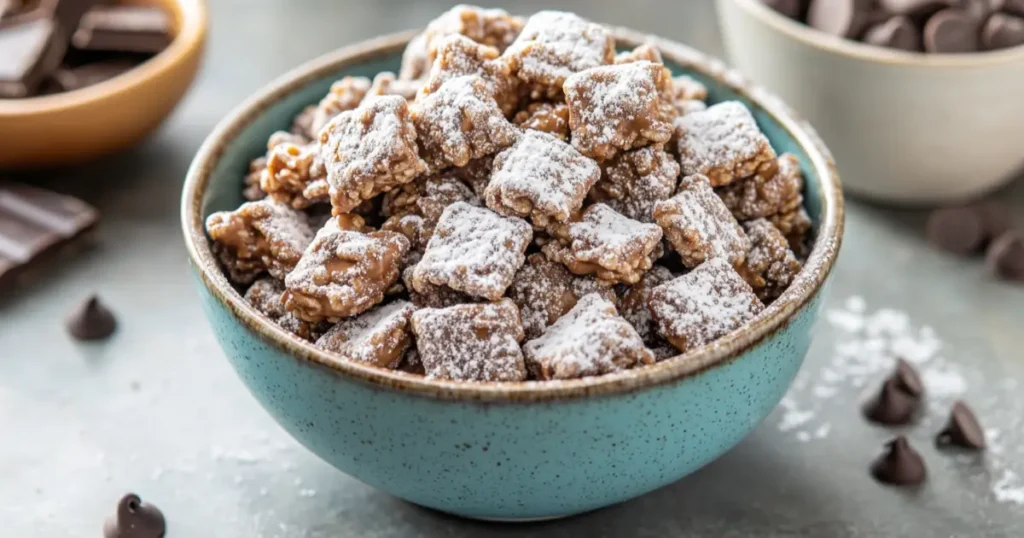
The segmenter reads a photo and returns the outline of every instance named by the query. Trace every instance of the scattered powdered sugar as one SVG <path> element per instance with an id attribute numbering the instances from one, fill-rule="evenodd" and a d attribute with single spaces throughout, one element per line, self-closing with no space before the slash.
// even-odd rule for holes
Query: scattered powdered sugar
<path id="1" fill-rule="evenodd" d="M 706 110 L 681 116 L 676 120 L 675 127 L 683 175 L 702 174 L 708 176 L 713 186 L 722 186 L 730 183 L 735 179 L 746 177 L 754 173 L 760 165 L 777 157 L 767 139 L 760 130 L 747 107 L 737 101 L 728 101 L 711 106 Z"/>
<path id="2" fill-rule="evenodd" d="M 614 39 L 604 27 L 590 22 L 572 13 L 556 11 L 540 11 L 529 18 L 516 40 L 510 45 L 505 54 L 514 58 L 518 64 L 518 77 L 526 82 L 560 88 L 567 77 L 579 71 L 611 63 L 614 58 Z"/>
<path id="3" fill-rule="evenodd" d="M 654 219 L 663 229 L 668 240 L 680 255 L 684 264 L 689 267 L 694 267 L 711 258 L 724 258 L 734 265 L 741 263 L 750 248 L 750 242 L 740 225 L 711 187 L 707 178 L 701 174 L 684 178 L 680 183 L 678 192 L 673 198 L 655 203 L 653 213 Z"/>
<path id="4" fill-rule="evenodd" d="M 410 338 L 407 328 L 409 319 L 416 307 L 406 301 L 399 300 L 377 307 L 357 317 L 343 319 L 317 340 L 315 345 L 320 348 L 337 354 L 346 359 L 391 368 L 397 367 L 405 351 L 410 346 Z"/>
<path id="5" fill-rule="evenodd" d="M 1000 477 L 993 485 L 992 490 L 996 500 L 1002 503 L 1013 503 L 1024 506 L 1024 482 L 1018 474 L 1010 469 L 1003 469 Z"/>
<path id="6" fill-rule="evenodd" d="M 540 379 L 567 379 L 598 375 L 621 370 L 638 363 L 652 363 L 654 359 L 633 327 L 625 319 L 618 315 L 613 304 L 596 292 L 582 297 L 570 311 L 545 330 L 541 336 L 526 343 L 523 347 L 527 367 Z"/>

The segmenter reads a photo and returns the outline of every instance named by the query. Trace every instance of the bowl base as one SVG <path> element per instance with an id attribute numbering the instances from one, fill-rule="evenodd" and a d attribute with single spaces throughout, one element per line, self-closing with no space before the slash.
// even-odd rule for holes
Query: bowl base
<path id="1" fill-rule="evenodd" d="M 466 519 L 470 519 L 480 521 L 496 523 L 510 523 L 514 524 L 519 523 L 533 523 L 557 520 L 571 517 L 578 514 L 566 514 L 538 517 L 511 518 L 489 517 L 467 516 L 463 515 L 453 514 Z"/>

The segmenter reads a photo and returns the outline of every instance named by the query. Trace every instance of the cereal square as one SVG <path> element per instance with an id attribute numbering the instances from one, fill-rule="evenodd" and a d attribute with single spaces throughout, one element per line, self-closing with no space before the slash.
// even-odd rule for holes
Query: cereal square
<path id="1" fill-rule="evenodd" d="M 729 263 L 724 258 L 712 258 L 687 274 L 653 288 L 649 300 L 650 310 L 661 335 L 682 352 L 697 348 L 741 327 L 758 315 L 764 307 L 750 287 Z"/>
<path id="2" fill-rule="evenodd" d="M 656 64 L 663 64 L 663 60 L 660 51 L 652 44 L 646 43 L 636 47 L 630 51 L 626 51 L 616 54 L 614 61 L 615 64 L 620 64 L 631 63 L 641 61 L 647 61 Z"/>
<path id="3" fill-rule="evenodd" d="M 342 229 L 333 219 L 319 231 L 295 268 L 285 279 L 286 291 L 284 297 L 286 308 L 302 319 L 309 321 L 329 320 L 333 322 L 362 313 L 383 300 L 386 291 L 398 280 L 400 261 L 409 249 L 408 239 L 398 234 L 385 231 L 364 233 Z"/>
<path id="4" fill-rule="evenodd" d="M 304 213 L 271 199 L 265 199 L 260 201 L 243 203 L 237 210 L 212 213 L 206 220 L 206 228 L 222 261 L 236 283 L 245 284 L 253 282 L 256 276 L 265 270 L 275 278 L 282 279 L 295 267 L 302 255 L 303 251 L 313 238 L 313 232 Z"/>
<path id="5" fill-rule="evenodd" d="M 453 172 L 459 179 L 469 186 L 479 199 L 484 199 L 486 187 L 488 186 L 493 168 L 494 156 L 487 156 L 477 159 L 473 159 L 464 167 L 454 169 Z"/>
<path id="6" fill-rule="evenodd" d="M 613 62 L 615 53 L 615 40 L 604 27 L 590 22 L 572 13 L 556 11 L 540 11 L 528 19 L 520 34 L 504 53 L 512 62 L 514 71 L 521 80 L 535 88 L 534 94 L 555 97 L 561 95 L 564 81 L 574 73 Z"/>
<path id="7" fill-rule="evenodd" d="M 374 97 L 355 110 L 342 113 L 330 121 L 320 133 L 320 156 L 324 163 L 331 201 L 335 214 L 349 213 L 363 202 L 402 184 L 407 183 L 426 171 L 426 163 L 419 158 L 416 132 L 405 100 L 398 96 Z"/>
<path id="8" fill-rule="evenodd" d="M 744 229 L 752 244 L 744 264 L 740 269 L 740 273 L 762 301 L 770 302 L 782 294 L 803 267 L 790 248 L 786 237 L 766 219 L 760 218 L 743 224 Z"/>
<path id="9" fill-rule="evenodd" d="M 398 78 L 404 81 L 414 81 L 423 79 L 429 71 L 431 65 L 431 61 L 428 57 L 426 32 L 417 35 L 410 40 L 403 52 Z"/>
<path id="10" fill-rule="evenodd" d="M 436 169 L 452 166 L 463 167 L 472 159 L 480 158 L 497 152 L 513 144 L 519 132 L 505 117 L 492 95 L 491 85 L 479 75 L 458 77 L 448 80 L 435 92 L 417 99 L 412 109 L 412 120 L 419 135 L 424 157 L 429 164 Z"/>
<path id="11" fill-rule="evenodd" d="M 622 282 L 633 283 L 639 281 L 643 273 L 652 266 L 653 258 L 660 256 L 662 230 L 658 225 L 644 223 L 627 218 L 604 204 L 594 204 L 585 210 L 581 220 L 570 224 L 568 228 L 569 245 L 564 245 L 560 242 L 552 242 L 545 245 L 542 250 L 549 258 L 564 264 L 572 272 L 579 275 L 594 274 L 600 280 L 609 284 Z"/>
<path id="12" fill-rule="evenodd" d="M 459 304 L 481 302 L 482 299 L 454 290 L 444 285 L 435 285 L 426 281 L 420 281 L 420 291 L 413 286 L 416 263 L 403 269 L 402 279 L 412 302 L 418 307 L 442 308 Z"/>
<path id="13" fill-rule="evenodd" d="M 675 135 L 678 141 L 678 150 L 684 175 L 702 174 L 708 177 L 714 187 L 722 186 L 755 173 L 763 164 L 777 157 L 764 134 L 760 130 L 748 108 L 738 101 L 729 101 L 710 106 L 707 110 L 684 115 L 675 122 Z"/>
<path id="14" fill-rule="evenodd" d="M 257 201 L 266 197 L 266 193 L 262 190 L 261 183 L 262 177 L 266 172 L 267 159 L 264 155 L 250 161 L 248 172 L 244 178 L 243 183 L 243 198 L 247 201 Z"/>
<path id="15" fill-rule="evenodd" d="M 518 111 L 513 118 L 513 123 L 524 129 L 530 129 L 545 132 L 554 136 L 565 142 L 569 137 L 569 126 L 568 122 L 569 114 L 568 106 L 563 103 L 537 102 L 529 104 L 525 109 Z"/>
<path id="16" fill-rule="evenodd" d="M 654 362 L 654 358 L 646 348 L 641 338 L 630 324 L 618 314 L 613 304 L 597 294 L 590 294 L 581 298 L 569 312 L 556 321 L 538 338 L 528 341 L 523 347 L 527 368 L 537 379 L 568 379 L 599 375 L 622 370 L 638 364 L 649 364 Z"/>
<path id="17" fill-rule="evenodd" d="M 432 235 L 433 231 L 445 208 L 456 202 L 462 201 L 475 206 L 481 205 L 477 196 L 463 183 L 458 179 L 453 171 L 446 171 L 404 185 L 385 194 L 381 213 L 390 218 L 382 228 L 398 231 L 407 237 L 415 250 L 423 250 Z M 410 236 L 406 231 L 415 231 Z M 407 218 L 415 216 L 420 219 Z"/>
<path id="18" fill-rule="evenodd" d="M 357 77 L 347 76 L 333 83 L 327 95 L 323 97 L 317 106 L 310 121 L 309 132 L 313 137 L 317 137 L 321 129 L 332 119 L 343 112 L 356 109 L 364 98 L 371 87 L 371 80 L 365 77 Z"/>
<path id="19" fill-rule="evenodd" d="M 297 209 L 304 209 L 314 204 L 328 202 L 328 186 L 326 182 L 326 172 L 319 158 L 318 149 L 315 145 L 299 145 L 292 143 L 277 144 L 269 152 L 266 164 L 266 173 L 260 176 L 260 188 L 268 195 Z"/>
<path id="20" fill-rule="evenodd" d="M 802 204 L 803 178 L 799 162 L 795 156 L 787 153 L 782 155 L 775 161 L 770 161 L 764 165 L 752 176 L 732 183 L 716 190 L 722 200 L 736 218 L 742 221 L 771 216 L 788 211 Z"/>
<path id="21" fill-rule="evenodd" d="M 532 237 L 532 230 L 526 222 L 516 218 L 504 217 L 485 208 L 476 207 L 464 202 L 457 202 L 445 208 L 436 227 L 421 261 L 417 264 L 413 279 L 414 289 L 422 293 L 431 285 L 448 287 L 454 290 L 495 301 L 502 297 L 525 258 L 524 252 Z"/>
<path id="22" fill-rule="evenodd" d="M 441 39 L 454 34 L 462 35 L 478 43 L 503 51 L 514 41 L 523 27 L 523 20 L 501 9 L 486 9 L 475 6 L 461 4 L 453 7 L 429 23 L 424 33 L 428 46 L 428 59 L 433 62 L 434 58 L 431 54 Z"/>
<path id="23" fill-rule="evenodd" d="M 540 336 L 545 329 L 570 310 L 584 294 L 598 292 L 612 302 L 617 299 L 612 288 L 598 286 L 594 280 L 573 275 L 562 264 L 549 260 L 544 254 L 536 253 L 528 257 L 525 265 L 517 272 L 509 290 L 509 296 L 519 307 L 523 326 L 526 337 L 530 339 Z"/>
<path id="24" fill-rule="evenodd" d="M 792 250 L 803 260 L 809 252 L 810 246 L 808 240 L 812 225 L 809 215 L 801 205 L 767 218 L 787 239 Z"/>
<path id="25" fill-rule="evenodd" d="M 499 58 L 499 51 L 495 48 L 477 43 L 464 36 L 456 34 L 444 38 L 437 46 L 435 59 L 425 83 L 420 92 L 420 99 L 435 93 L 448 81 L 463 76 L 480 76 L 489 86 L 491 95 L 497 103 L 505 116 L 512 117 L 518 105 L 518 80 L 512 76 L 511 68 L 506 58 Z"/>
<path id="26" fill-rule="evenodd" d="M 735 266 L 740 266 L 750 246 L 749 240 L 736 220 L 722 201 L 714 192 L 706 176 L 696 175 L 684 178 L 680 184 L 678 193 L 670 199 L 656 203 L 653 212 L 655 221 L 661 226 L 673 248 L 678 253 L 686 267 L 693 268 L 710 258 L 723 257 Z"/>
<path id="27" fill-rule="evenodd" d="M 422 81 L 408 80 L 397 79 L 393 72 L 381 72 L 375 76 L 369 89 L 366 94 L 367 97 L 374 96 L 380 96 L 397 95 L 402 97 L 408 101 L 414 100 L 423 84 Z"/>
<path id="28" fill-rule="evenodd" d="M 462 304 L 444 308 L 426 308 L 416 311 L 412 317 L 412 327 L 416 337 L 419 356 L 428 378 L 464 381 L 523 381 L 526 377 L 526 370 L 519 344 L 524 338 L 517 306 L 507 298 L 493 303 Z"/>
<path id="29" fill-rule="evenodd" d="M 676 100 L 689 100 L 706 101 L 708 94 L 707 87 L 702 83 L 692 77 L 685 75 L 681 75 L 673 78 L 674 95 Z"/>
<path id="30" fill-rule="evenodd" d="M 316 346 L 326 351 L 338 354 L 345 359 L 391 369 L 397 368 L 411 343 L 410 318 L 416 307 L 406 301 L 399 300 L 388 304 L 376 307 L 358 316 L 341 320 L 315 342 Z"/>
<path id="31" fill-rule="evenodd" d="M 621 315 L 631 324 L 643 340 L 649 345 L 654 344 L 659 340 L 654 321 L 650 314 L 649 303 L 651 291 L 656 287 L 675 278 L 672 272 L 664 266 L 655 265 L 643 275 L 640 281 L 628 287 L 623 294 L 619 307 Z"/>
<path id="32" fill-rule="evenodd" d="M 663 65 L 641 61 L 630 63 L 597 67 L 567 77 L 564 86 L 566 102 L 569 108 L 569 121 L 573 146 L 583 154 L 602 161 L 613 157 L 617 152 L 656 143 L 667 143 L 673 134 L 672 121 L 676 115 L 672 103 L 672 75 Z"/>
<path id="33" fill-rule="evenodd" d="M 647 223 L 654 222 L 653 211 L 655 203 L 670 198 L 676 188 L 680 167 L 673 157 L 665 151 L 660 144 L 622 153 L 603 164 L 602 177 L 589 193 L 589 198 L 596 202 L 603 202 L 620 213 L 632 219 Z"/>
<path id="34" fill-rule="evenodd" d="M 245 300 L 257 310 L 282 328 L 306 340 L 314 340 L 327 329 L 327 325 L 320 323 L 311 323 L 301 320 L 292 313 L 287 311 L 282 300 L 282 295 L 285 290 L 283 283 L 275 278 L 261 278 L 253 283 L 246 292 L 244 296 Z"/>
<path id="35" fill-rule="evenodd" d="M 600 176 L 600 169 L 596 162 L 582 155 L 568 144 L 551 135 L 539 131 L 527 130 L 513 146 L 499 154 L 494 160 L 492 176 L 485 192 L 487 206 L 503 215 L 529 217 L 535 226 L 544 227 L 549 221 L 564 222 L 575 212 L 581 208 L 585 195 Z"/>

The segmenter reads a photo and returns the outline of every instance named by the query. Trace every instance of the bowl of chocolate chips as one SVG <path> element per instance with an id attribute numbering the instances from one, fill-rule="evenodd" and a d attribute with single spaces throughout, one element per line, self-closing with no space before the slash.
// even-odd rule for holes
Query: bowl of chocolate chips
<path id="1" fill-rule="evenodd" d="M 783 98 L 816 127 L 834 154 L 848 192 L 867 198 L 897 204 L 947 204 L 982 196 L 1018 176 L 1024 166 L 1024 99 L 1024 0 L 717 0 L 721 28 L 729 56 L 739 69 Z"/>
<path id="2" fill-rule="evenodd" d="M 301 66 L 251 97 L 217 127 L 199 150 L 186 179 L 182 201 L 182 226 L 206 315 L 228 359 L 257 400 L 301 443 L 343 472 L 413 503 L 481 519 L 528 520 L 571 515 L 629 499 L 682 478 L 736 445 L 777 405 L 804 360 L 825 283 L 839 249 L 843 225 L 842 194 L 830 155 L 813 130 L 776 99 L 715 59 L 672 41 L 594 23 L 568 12 L 543 11 L 526 18 L 462 4 L 437 17 L 425 30 L 383 37 L 343 48 Z"/>
<path id="3" fill-rule="evenodd" d="M 108 0 L 0 0 L 0 133 L 4 133 L 0 151 L 0 169 L 22 169 L 68 165 L 96 158 L 136 144 L 167 117 L 187 91 L 198 69 L 206 31 L 206 14 L 203 0 L 160 0 L 115 2 Z"/>

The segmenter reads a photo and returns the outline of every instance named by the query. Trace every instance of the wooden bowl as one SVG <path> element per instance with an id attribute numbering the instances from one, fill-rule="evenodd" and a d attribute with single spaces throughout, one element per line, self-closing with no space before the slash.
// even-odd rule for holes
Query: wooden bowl
<path id="1" fill-rule="evenodd" d="M 24 169 L 73 164 L 93 159 L 134 145 L 155 129 L 170 113 L 188 89 L 197 71 L 206 35 L 207 15 L 204 0 L 148 0 L 140 3 L 160 5 L 172 15 L 174 38 L 171 44 L 156 56 L 128 72 L 98 84 L 66 93 L 23 99 L 0 99 L 0 169 Z"/>

